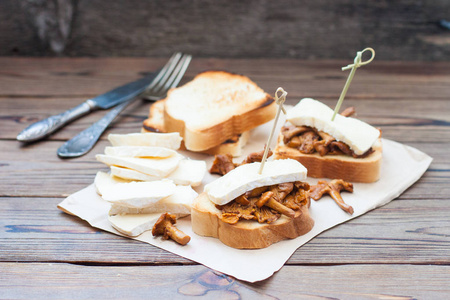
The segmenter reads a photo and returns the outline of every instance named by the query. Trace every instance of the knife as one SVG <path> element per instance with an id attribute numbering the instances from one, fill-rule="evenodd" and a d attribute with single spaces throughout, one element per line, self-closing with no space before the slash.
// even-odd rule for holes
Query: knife
<path id="1" fill-rule="evenodd" d="M 108 109 L 116 105 L 124 102 L 135 97 L 144 92 L 146 88 L 155 78 L 159 72 L 155 72 L 150 75 L 133 82 L 131 82 L 108 92 L 86 101 L 79 105 L 60 114 L 56 115 L 50 117 L 32 124 L 17 135 L 17 140 L 23 142 L 31 142 L 39 140 L 74 120 L 95 110 L 102 109 Z"/>

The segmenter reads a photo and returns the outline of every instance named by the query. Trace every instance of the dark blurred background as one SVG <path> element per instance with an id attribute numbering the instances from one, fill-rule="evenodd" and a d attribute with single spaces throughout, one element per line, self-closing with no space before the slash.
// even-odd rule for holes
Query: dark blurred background
<path id="1" fill-rule="evenodd" d="M 0 0 L 0 56 L 136 56 L 166 57 L 177 51 L 192 53 L 195 57 L 268 58 L 334 59 L 347 59 L 354 56 L 356 51 L 370 46 L 375 49 L 379 60 L 450 60 L 450 0 L 415 1 L 411 0 L 388 1 L 348 0 L 326 0 L 304 1 L 282 0 L 253 0 L 249 1 L 229 0 L 182 0 L 176 1 L 162 0 Z"/>

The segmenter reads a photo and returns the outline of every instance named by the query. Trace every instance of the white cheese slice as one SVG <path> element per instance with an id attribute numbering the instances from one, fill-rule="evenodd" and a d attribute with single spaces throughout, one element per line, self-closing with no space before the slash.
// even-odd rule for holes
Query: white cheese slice
<path id="1" fill-rule="evenodd" d="M 181 160 L 177 168 L 171 173 L 166 177 L 171 180 L 172 180 L 177 184 L 184 185 L 199 186 L 201 183 L 207 171 L 207 169 L 205 161 L 185 159 Z"/>
<path id="2" fill-rule="evenodd" d="M 152 213 L 148 214 L 138 214 L 116 215 L 111 215 L 107 217 L 110 223 L 116 230 L 125 235 L 134 237 L 139 235 L 146 231 L 151 230 L 158 219 L 162 213 Z M 177 218 L 185 216 L 184 214 L 175 214 Z"/>
<path id="3" fill-rule="evenodd" d="M 109 147 L 105 147 L 104 153 L 107 155 L 125 157 L 151 158 L 164 158 L 176 155 L 177 153 L 176 151 L 171 149 L 162 147 L 144 146 L 116 146 L 112 147 L 108 146 Z"/>
<path id="4" fill-rule="evenodd" d="M 190 214 L 191 210 L 192 202 L 198 195 L 190 186 L 177 186 L 173 194 L 159 201 L 148 207 L 142 208 L 132 208 L 124 206 L 117 204 L 112 204 L 112 205 L 108 215 L 128 214 L 140 214 L 161 213 L 168 212 L 174 214 L 182 214 L 186 215 Z"/>
<path id="5" fill-rule="evenodd" d="M 108 139 L 113 146 L 156 146 L 168 148 L 175 150 L 179 149 L 181 144 L 182 139 L 177 131 L 172 133 L 143 133 L 121 134 L 109 134 Z"/>
<path id="6" fill-rule="evenodd" d="M 118 166 L 122 167 L 136 170 L 146 174 L 162 178 L 166 176 L 170 173 L 174 171 L 177 167 L 179 163 L 183 158 L 183 156 L 177 153 L 175 155 L 170 157 L 164 158 L 144 158 L 124 157 L 108 155 L 101 154 L 97 154 L 96 157 L 97 160 L 109 166 Z"/>
<path id="7" fill-rule="evenodd" d="M 106 188 L 102 187 L 98 189 L 102 191 L 102 198 L 109 202 L 135 208 L 142 208 L 147 207 L 161 200 L 162 199 L 171 195 L 175 192 L 176 186 L 172 181 L 164 179 L 164 180 L 148 182 L 140 182 L 118 183 Z"/>
<path id="8" fill-rule="evenodd" d="M 165 178 L 173 180 L 175 184 L 180 185 L 187 185 L 196 186 L 200 185 L 204 176 L 206 172 L 206 164 L 204 161 L 184 159 L 179 162 L 178 166 L 172 173 L 168 174 Z M 117 177 L 127 180 L 150 181 L 159 180 L 159 177 L 148 175 L 138 171 L 131 169 L 120 167 L 114 166 L 110 166 L 111 174 Z"/>
<path id="9" fill-rule="evenodd" d="M 241 165 L 225 175 L 206 185 L 204 190 L 208 195 L 209 199 L 216 204 L 221 205 L 226 204 L 246 192 L 254 189 L 258 187 L 267 186 L 287 182 L 291 182 L 305 180 L 307 173 L 306 168 L 296 160 L 288 159 L 267 161 L 264 166 L 262 174 L 259 174 L 260 164 L 259 162 Z"/>
<path id="10" fill-rule="evenodd" d="M 157 213 L 151 214 L 138 214 L 116 215 L 108 216 L 108 219 L 111 225 L 118 231 L 128 236 L 137 236 L 141 234 L 146 231 L 151 230 L 154 225 L 161 214 Z"/>
<path id="11" fill-rule="evenodd" d="M 94 180 L 94 184 L 96 188 L 98 194 L 101 196 L 115 185 L 119 183 L 127 183 L 131 181 L 117 177 L 113 177 L 109 174 L 104 172 L 98 171 Z"/>
<path id="12" fill-rule="evenodd" d="M 286 119 L 295 126 L 309 126 L 325 132 L 333 136 L 336 140 L 344 142 L 346 144 L 358 155 L 364 154 L 379 138 L 380 134 L 379 130 L 364 122 L 354 118 L 344 116 L 337 114 L 333 122 L 331 119 L 334 111 L 326 105 L 316 100 L 309 98 L 304 98 L 293 108 L 288 111 Z"/>
<path id="13" fill-rule="evenodd" d="M 123 180 L 136 181 L 151 181 L 160 180 L 161 178 L 143 173 L 135 170 L 122 167 L 114 166 L 110 166 L 110 170 L 112 175 Z M 176 182 L 173 183 L 177 184 Z"/>

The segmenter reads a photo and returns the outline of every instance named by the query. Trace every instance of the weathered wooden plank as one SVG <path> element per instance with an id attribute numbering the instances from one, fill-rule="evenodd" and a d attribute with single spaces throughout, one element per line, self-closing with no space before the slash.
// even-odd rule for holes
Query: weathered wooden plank
<path id="1" fill-rule="evenodd" d="M 384 137 L 404 143 L 425 142 L 444 142 L 450 140 L 450 100 L 426 100 L 426 109 L 424 109 L 424 99 L 394 99 L 390 101 L 368 100 L 363 101 L 349 99 L 345 101 L 344 106 L 354 106 L 357 110 L 358 118 L 382 129 Z M 3 98 L 0 102 L 0 139 L 15 139 L 19 132 L 34 122 L 63 111 L 83 102 L 83 98 L 76 97 L 62 100 L 58 98 Z M 144 101 L 138 101 L 125 110 L 115 121 L 103 136 L 104 140 L 109 132 L 118 132 L 122 133 L 139 132 L 143 121 L 147 116 L 151 103 Z M 65 140 L 69 139 L 95 122 L 108 112 L 102 111 L 96 111 L 70 124 L 61 130 L 51 135 L 48 139 L 53 140 Z M 291 97 L 287 104 L 296 104 L 301 98 Z M 331 100 L 322 101 L 333 108 L 337 101 Z"/>
<path id="2" fill-rule="evenodd" d="M 447 200 L 430 200 L 413 199 L 409 200 L 395 201 L 351 221 L 342 224 L 323 233 L 296 251 L 287 264 L 403 263 L 420 264 L 448 264 L 450 255 L 450 237 L 447 233 L 450 223 L 448 218 L 450 207 Z M 84 221 L 59 211 L 55 206 L 62 200 L 57 198 L 0 198 L 0 253 L 1 261 L 34 261 L 49 262 L 62 261 L 69 262 L 114 263 L 127 264 L 131 263 L 164 264 L 173 263 L 192 264 L 193 262 L 147 244 L 121 237 L 92 228 Z"/>
<path id="3" fill-rule="evenodd" d="M 175 50 L 187 51 L 197 56 L 236 57 L 283 57 L 313 59 L 318 58 L 344 58 L 367 46 L 375 46 L 380 57 L 391 60 L 447 60 L 449 45 L 446 28 L 439 26 L 439 21 L 448 19 L 449 4 L 446 0 L 429 2 L 406 0 L 391 2 L 386 0 L 374 2 L 343 0 L 339 1 L 325 0 L 311 2 L 286 0 L 275 3 L 268 1 L 214 1 L 201 0 L 193 3 L 187 0 L 174 2 L 162 1 L 115 1 L 107 5 L 102 1 L 53 0 L 24 2 L 11 0 L 3 0 L 0 4 L 0 17 L 3 21 L 0 27 L 2 34 L 0 55 L 28 55 L 111 56 L 154 56 L 169 55 Z"/>
<path id="4" fill-rule="evenodd" d="M 115 87 L 138 78 L 150 71 L 160 68 L 166 61 L 169 56 L 162 58 L 69 58 L 36 59 L 30 58 L 0 58 L 0 96 L 23 96 L 27 97 L 44 96 L 62 97 L 73 96 L 94 96 L 105 92 Z M 184 78 L 188 80 L 199 72 L 210 69 L 223 69 L 248 76 L 268 92 L 273 93 L 279 86 L 283 86 L 289 93 L 290 98 L 314 97 L 320 99 L 338 99 L 348 74 L 341 71 L 341 67 L 353 62 L 353 55 L 348 60 L 332 61 L 311 61 L 280 59 L 214 59 L 194 58 Z M 367 99 L 386 100 L 397 99 L 445 99 L 450 92 L 450 62 L 418 63 L 387 62 L 374 60 L 369 66 L 359 69 L 346 98 L 360 100 Z"/>
<path id="5" fill-rule="evenodd" d="M 2 95 L 24 95 L 33 97 L 37 95 L 58 96 L 71 96 L 75 95 L 82 96 L 94 96 L 131 81 L 135 80 L 151 71 L 161 67 L 165 64 L 168 58 L 138 59 L 130 59 L 124 58 L 118 60 L 114 59 L 92 58 L 60 58 L 46 59 L 14 58 L 9 57 L 7 58 L 0 58 Z"/>
<path id="6" fill-rule="evenodd" d="M 166 298 L 175 299 L 187 297 L 201 297 L 219 299 L 308 299 L 312 298 L 325 299 L 445 299 L 450 292 L 448 285 L 449 275 L 449 266 L 405 265 L 366 265 L 328 266 L 324 267 L 314 266 L 286 266 L 269 279 L 251 284 L 212 271 L 202 266 L 124 266 L 120 267 L 86 266 L 65 264 L 11 263 L 0 263 L 2 296 L 6 298 L 24 299 L 28 298 L 39 299 L 50 299 L 57 298 L 72 299 L 100 298 L 119 299 Z M 370 285 L 366 282 L 370 278 Z"/>

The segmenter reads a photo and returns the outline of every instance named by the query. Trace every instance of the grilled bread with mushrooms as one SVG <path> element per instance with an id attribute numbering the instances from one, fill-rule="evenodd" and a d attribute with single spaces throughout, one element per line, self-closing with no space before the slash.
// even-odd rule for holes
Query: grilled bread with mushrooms
<path id="1" fill-rule="evenodd" d="M 287 160 L 267 161 L 261 174 L 258 173 L 261 164 L 257 162 L 240 165 L 215 181 L 205 186 L 204 192 L 195 199 L 191 211 L 191 219 L 193 231 L 198 235 L 215 237 L 228 246 L 240 249 L 256 249 L 268 247 L 272 244 L 285 239 L 291 239 L 307 233 L 312 229 L 314 222 L 309 214 L 310 199 L 309 192 L 309 185 L 301 181 L 306 178 L 306 169 L 296 161 L 288 159 Z"/>
<path id="2" fill-rule="evenodd" d="M 382 153 L 382 148 L 379 130 L 357 119 L 349 117 L 348 109 L 340 115 L 336 115 L 335 121 L 331 121 L 333 110 L 318 101 L 306 97 L 287 113 L 287 122 L 281 131 L 275 151 L 275 159 L 284 159 L 289 158 L 299 161 L 308 169 L 308 177 L 342 179 L 346 181 L 368 183 L 377 181 L 380 176 Z"/>

